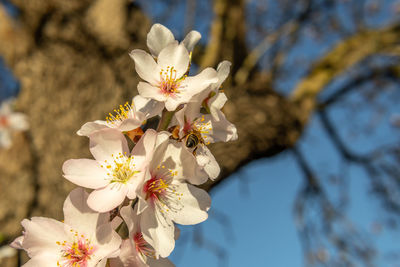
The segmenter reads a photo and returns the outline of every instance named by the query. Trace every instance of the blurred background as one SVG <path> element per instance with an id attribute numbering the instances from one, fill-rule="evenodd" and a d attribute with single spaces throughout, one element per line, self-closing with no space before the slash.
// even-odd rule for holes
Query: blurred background
<path id="1" fill-rule="evenodd" d="M 74 134 L 84 122 L 105 118 L 107 113 L 137 94 L 136 87 L 139 80 L 128 52 L 135 48 L 146 49 L 146 35 L 152 24 L 158 22 L 170 28 L 178 40 L 182 40 L 187 32 L 197 29 L 203 36 L 193 55 L 193 72 L 209 66 L 216 67 L 221 60 L 232 61 L 231 75 L 222 87 L 230 100 L 224 108 L 225 115 L 238 127 L 239 140 L 210 147 L 223 169 L 219 179 L 202 186 L 211 193 L 213 202 L 209 220 L 197 226 L 181 227 L 182 233 L 171 259 L 178 267 L 261 266 L 286 267 L 319 266 L 400 266 L 400 127 L 400 1 L 384 0 L 162 0 L 0 0 L 0 101 L 16 96 L 16 110 L 29 116 L 30 129 L 24 132 L 12 132 L 12 147 L 0 149 L 0 244 L 3 248 L 21 233 L 20 221 L 25 217 L 42 216 L 62 219 L 62 203 L 73 185 L 62 178 L 61 167 L 66 159 L 89 157 L 88 140 Z M 23 254 L 0 258 L 0 266 L 17 267 L 27 259 Z"/>

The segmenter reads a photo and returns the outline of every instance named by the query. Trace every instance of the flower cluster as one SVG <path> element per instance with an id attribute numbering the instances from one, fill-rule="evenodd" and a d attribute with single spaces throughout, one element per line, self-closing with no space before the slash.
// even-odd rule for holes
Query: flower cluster
<path id="1" fill-rule="evenodd" d="M 109 266 L 115 267 L 175 266 L 167 258 L 173 250 L 180 232 L 174 224 L 191 225 L 206 221 L 211 200 L 207 192 L 195 186 L 217 177 L 220 171 L 219 165 L 207 146 L 211 143 L 235 140 L 237 136 L 236 127 L 228 121 L 221 110 L 227 99 L 220 89 L 222 83 L 228 76 L 230 63 L 224 60 L 217 69 L 207 68 L 195 76 L 190 76 L 191 57 L 193 48 L 200 38 L 200 34 L 192 30 L 180 44 L 168 29 L 155 23 L 148 34 L 147 43 L 150 53 L 136 49 L 129 53 L 135 64 L 136 71 L 143 81 L 138 84 L 139 95 L 134 97 L 131 104 L 127 103 L 116 108 L 106 119 L 85 123 L 76 134 L 89 137 L 89 149 L 94 159 L 69 159 L 63 165 L 63 173 L 65 178 L 80 187 L 70 193 L 64 204 L 64 221 L 60 222 L 49 218 L 37 217 L 22 221 L 24 233 L 12 243 L 13 247 L 26 250 L 31 259 L 25 266 L 57 266 L 70 267 Z M 151 129 L 146 123 L 150 119 L 159 121 L 157 129 Z M 88 194 L 83 188 L 87 188 L 92 191 Z M 122 235 L 124 227 L 127 233 Z"/>

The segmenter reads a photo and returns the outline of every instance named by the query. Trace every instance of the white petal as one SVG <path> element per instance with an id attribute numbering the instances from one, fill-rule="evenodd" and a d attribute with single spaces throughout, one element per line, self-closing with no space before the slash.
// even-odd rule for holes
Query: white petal
<path id="1" fill-rule="evenodd" d="M 168 45 L 173 42 L 175 42 L 175 39 L 172 33 L 169 29 L 164 26 L 160 24 L 154 24 L 147 35 L 147 46 L 154 57 L 158 57 L 158 56 L 162 49 L 166 47 Z"/>
<path id="2" fill-rule="evenodd" d="M 164 104 L 150 98 L 146 98 L 141 96 L 142 95 L 137 95 L 133 98 L 134 108 L 135 108 L 137 112 L 141 112 L 145 114 L 145 118 L 148 119 L 158 115 L 161 115 L 161 113 L 164 107 Z"/>
<path id="3" fill-rule="evenodd" d="M 170 212 L 169 214 L 172 220 L 178 224 L 187 225 L 191 225 L 200 223 L 207 219 L 208 217 L 207 211 L 209 210 L 211 203 L 211 199 L 207 192 L 203 190 L 189 184 L 188 184 L 175 181 L 172 183 L 176 186 L 177 190 L 176 190 L 180 197 L 179 201 L 171 201 L 171 210 L 178 210 L 175 212 Z"/>
<path id="4" fill-rule="evenodd" d="M 134 49 L 136 50 L 131 51 L 129 55 L 134 60 L 135 64 L 135 69 L 139 76 L 144 80 L 148 82 L 153 85 L 158 84 L 159 76 L 159 70 L 156 63 L 151 55 L 144 51 L 139 49 Z"/>
<path id="5" fill-rule="evenodd" d="M 218 110 L 216 113 L 218 117 L 218 120 L 214 120 L 209 114 L 205 116 L 206 120 L 210 120 L 212 124 L 212 134 L 208 136 L 213 140 L 210 142 L 224 142 L 233 141 L 237 139 L 238 138 L 237 134 L 237 130 L 234 124 L 230 123 L 222 112 Z"/>
<path id="6" fill-rule="evenodd" d="M 199 146 L 197 150 L 196 151 L 196 159 L 199 165 L 203 167 L 204 171 L 209 175 L 210 179 L 214 179 L 217 178 L 220 172 L 220 168 L 215 158 L 210 151 L 206 146 Z"/>
<path id="7" fill-rule="evenodd" d="M 140 139 L 138 143 L 133 148 L 131 153 L 134 157 L 135 163 L 136 166 L 141 169 L 145 167 L 143 164 L 148 165 L 150 161 L 153 156 L 154 151 L 157 137 L 157 133 L 156 131 L 152 129 L 148 129 Z"/>
<path id="8" fill-rule="evenodd" d="M 128 191 L 128 186 L 117 183 L 112 183 L 104 188 L 95 190 L 90 194 L 87 202 L 90 208 L 96 211 L 101 212 L 107 212 L 115 208 L 123 202 L 125 198 Z"/>
<path id="9" fill-rule="evenodd" d="M 99 130 L 106 128 L 107 128 L 106 123 L 105 121 L 102 121 L 102 123 L 98 123 L 101 121 L 95 121 L 93 122 L 88 122 L 86 123 L 77 131 L 77 135 L 82 136 L 88 136 L 92 133 Z"/>
<path id="10" fill-rule="evenodd" d="M 71 191 L 64 203 L 63 209 L 64 213 L 64 223 L 71 227 L 75 230 L 82 234 L 85 234 L 86 236 L 90 236 L 94 234 L 97 226 L 107 223 L 109 218 L 108 214 L 101 214 L 89 208 L 87 204 L 87 200 L 89 195 L 86 191 L 81 188 L 77 188 Z"/>
<path id="11" fill-rule="evenodd" d="M 210 112 L 213 117 L 214 120 L 218 121 L 219 119 L 218 111 L 220 111 L 227 101 L 227 98 L 225 94 L 223 93 L 218 93 L 212 98 L 211 98 L 209 102 Z"/>
<path id="12" fill-rule="evenodd" d="M 115 157 L 119 155 L 119 153 L 125 154 L 125 152 L 129 153 L 128 145 L 124 135 L 118 130 L 110 128 L 104 129 L 100 131 L 96 131 L 89 136 L 90 140 L 90 150 L 92 154 L 97 161 L 102 162 L 106 160 L 110 163 L 113 162 L 113 156 Z"/>
<path id="13" fill-rule="evenodd" d="M 138 89 L 139 94 L 143 97 L 149 98 L 162 102 L 166 100 L 167 98 L 161 91 L 159 87 L 157 87 L 153 86 L 148 83 L 144 82 L 139 82 L 137 89 Z"/>
<path id="14" fill-rule="evenodd" d="M 160 53 L 158 59 L 158 65 L 161 70 L 166 71 L 168 67 L 173 67 L 176 72 L 176 77 L 177 79 L 183 76 L 187 72 L 189 64 L 189 54 L 184 45 L 182 44 L 179 45 L 174 42 L 163 49 Z"/>
<path id="15" fill-rule="evenodd" d="M 193 49 L 194 47 L 201 38 L 201 34 L 199 32 L 195 31 L 192 31 L 188 33 L 182 42 L 186 48 L 189 52 L 193 51 Z"/>
<path id="16" fill-rule="evenodd" d="M 187 77 L 183 80 L 181 84 L 183 88 L 182 90 L 181 88 L 181 97 L 187 99 L 187 102 L 189 102 L 190 98 L 199 93 L 203 90 L 206 90 L 208 86 L 218 81 L 217 74 L 217 73 L 214 69 L 210 68 L 205 68 L 202 72 L 195 76 L 191 76 Z"/>
<path id="17" fill-rule="evenodd" d="M 218 78 L 217 89 L 219 88 L 221 84 L 225 81 L 229 74 L 231 65 L 232 65 L 231 62 L 227 61 L 224 61 L 220 63 L 217 68 Z"/>
<path id="18" fill-rule="evenodd" d="M 59 252 L 59 248 L 56 242 L 59 241 L 61 242 L 68 239 L 67 238 L 64 228 L 64 224 L 60 222 L 50 218 L 38 217 L 34 217 L 30 220 L 24 219 L 21 223 L 25 230 L 24 239 L 22 245 L 28 253 L 30 257 L 33 257 L 40 254 L 44 252 L 55 253 Z"/>
<path id="19" fill-rule="evenodd" d="M 130 118 L 123 120 L 121 124 L 118 127 L 119 130 L 123 132 L 125 132 L 133 130 L 141 126 L 143 121 L 145 120 L 144 115 L 141 119 L 137 118 Z M 144 120 L 141 120 L 142 119 Z"/>
<path id="20" fill-rule="evenodd" d="M 173 250 L 175 246 L 174 233 L 174 226 L 172 222 L 162 213 L 158 209 L 147 208 L 142 214 L 140 223 L 144 239 L 148 242 L 154 244 L 154 248 L 157 254 L 158 254 L 162 257 L 168 257 Z"/>
<path id="21" fill-rule="evenodd" d="M 44 267 L 52 267 L 57 266 L 57 261 L 58 261 L 60 257 L 58 254 L 59 253 L 44 253 L 32 258 L 21 267 L 39 267 L 37 266 Z"/>
<path id="22" fill-rule="evenodd" d="M 95 238 L 93 241 L 94 244 L 98 244 L 97 248 L 94 255 L 99 260 L 104 259 L 102 258 L 114 257 L 118 255 L 120 246 L 122 241 L 120 236 L 112 229 L 112 227 L 111 223 L 107 223 L 100 226 L 96 229 L 96 233 Z"/>
<path id="23" fill-rule="evenodd" d="M 109 182 L 106 171 L 102 168 L 100 166 L 98 162 L 94 160 L 88 159 L 70 159 L 64 163 L 62 168 L 65 178 L 73 183 L 86 188 L 95 189 L 100 188 L 106 186 Z"/>
<path id="24" fill-rule="evenodd" d="M 188 102 L 190 100 L 187 98 L 183 98 L 178 95 L 179 96 L 172 98 L 174 97 L 168 97 L 165 103 L 165 108 L 169 111 L 175 111 L 180 104 L 183 104 Z"/>

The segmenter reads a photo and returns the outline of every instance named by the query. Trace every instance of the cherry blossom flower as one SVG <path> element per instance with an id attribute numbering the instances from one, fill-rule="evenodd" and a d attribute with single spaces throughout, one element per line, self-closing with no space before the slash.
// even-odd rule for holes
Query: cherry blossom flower
<path id="1" fill-rule="evenodd" d="M 136 189 L 143 181 L 145 171 L 151 159 L 157 134 L 154 130 L 149 129 L 143 136 L 130 152 L 124 135 L 116 129 L 104 129 L 100 131 L 96 131 L 89 136 L 90 140 L 90 151 L 95 159 L 72 159 L 65 162 L 63 166 L 64 177 L 77 185 L 95 190 L 91 193 L 88 199 L 88 206 L 99 212 L 106 212 L 111 210 L 121 204 L 124 200 L 126 196 L 130 199 L 136 198 Z"/>
<path id="2" fill-rule="evenodd" d="M 29 126 L 26 115 L 18 112 L 13 111 L 14 98 L 9 100 L 5 101 L 1 104 L 0 109 L 0 148 L 10 148 L 12 144 L 11 133 L 18 131 L 23 131 L 28 130 Z"/>
<path id="3" fill-rule="evenodd" d="M 207 68 L 197 75 L 189 78 L 186 74 L 188 70 L 190 59 L 188 51 L 183 44 L 171 43 L 160 51 L 156 62 L 153 57 L 144 51 L 139 49 L 134 50 L 129 54 L 135 62 L 135 68 L 138 74 L 145 82 L 139 82 L 138 87 L 139 94 L 143 97 L 153 99 L 161 102 L 165 102 L 165 108 L 169 111 L 173 111 L 181 104 L 189 102 L 193 95 L 197 94 L 206 89 L 209 85 L 218 81 L 217 76 L 217 72 L 211 68 Z"/>
<path id="4" fill-rule="evenodd" d="M 56 266 L 63 267 L 73 267 L 77 266 L 84 267 L 105 266 L 107 259 L 118 256 L 121 239 L 119 235 L 112 229 L 108 214 L 101 214 L 94 211 L 89 208 L 86 203 L 88 195 L 82 188 L 77 188 L 70 193 L 64 203 L 64 222 L 60 222 L 53 219 L 41 217 L 34 217 L 30 220 L 25 219 L 21 222 L 24 229 L 24 235 L 13 242 L 12 246 L 26 251 L 31 259 L 27 263 L 22 266 L 26 267 L 52 267 Z"/>
<path id="5" fill-rule="evenodd" d="M 227 120 L 221 109 L 227 101 L 226 95 L 218 90 L 223 82 L 229 74 L 230 62 L 224 61 L 217 67 L 218 77 L 218 81 L 210 86 L 204 91 L 196 95 L 180 110 L 176 112 L 173 123 L 179 124 L 179 140 L 183 141 L 183 145 L 192 152 L 196 159 L 200 170 L 197 173 L 189 182 L 193 184 L 201 184 L 205 182 L 203 172 L 205 172 L 211 179 L 215 179 L 220 174 L 220 168 L 215 158 L 207 147 L 208 144 L 218 142 L 225 142 L 232 141 L 237 139 L 237 131 L 235 126 Z"/>
<path id="6" fill-rule="evenodd" d="M 150 243 L 145 240 L 141 231 L 139 222 L 140 224 L 139 216 L 137 216 L 137 205 L 134 210 L 130 206 L 122 207 L 120 212 L 128 228 L 129 232 L 129 239 L 124 240 L 121 246 L 121 252 L 118 258 L 113 259 L 109 262 L 111 267 L 171 267 L 175 266 L 172 262 L 165 258 L 156 259 L 156 253 L 154 249 Z"/>
<path id="7" fill-rule="evenodd" d="M 168 140 L 159 145 L 156 150 L 144 183 L 142 188 L 138 194 L 139 199 L 138 204 L 138 212 L 140 215 L 140 225 L 143 236 L 146 241 L 152 245 L 156 252 L 156 256 L 168 257 L 175 245 L 174 234 L 175 230 L 174 223 L 189 225 L 200 223 L 208 218 L 207 210 L 210 208 L 211 200 L 207 192 L 192 185 L 184 182 L 188 171 L 187 165 L 191 163 L 192 158 L 188 157 L 182 157 L 183 148 L 173 145 Z"/>
<path id="8" fill-rule="evenodd" d="M 132 105 L 128 103 L 124 105 L 120 105 L 119 108 L 114 110 L 115 114 L 109 113 L 109 115 L 106 119 L 106 121 L 101 120 L 97 120 L 93 122 L 89 122 L 85 123 L 77 133 L 78 135 L 83 136 L 88 136 L 95 131 L 100 130 L 106 128 L 114 128 L 119 130 L 122 132 L 128 132 L 138 128 L 148 119 L 160 114 L 163 108 L 163 104 L 151 99 L 147 99 L 138 95 L 133 98 Z"/>
<path id="9" fill-rule="evenodd" d="M 147 36 L 147 46 L 152 55 L 157 58 L 160 52 L 171 43 L 177 43 L 174 36 L 170 30 L 164 26 L 160 24 L 154 24 L 150 30 Z M 201 37 L 200 33 L 196 31 L 192 31 L 187 34 L 182 43 L 188 51 L 190 53 Z"/>

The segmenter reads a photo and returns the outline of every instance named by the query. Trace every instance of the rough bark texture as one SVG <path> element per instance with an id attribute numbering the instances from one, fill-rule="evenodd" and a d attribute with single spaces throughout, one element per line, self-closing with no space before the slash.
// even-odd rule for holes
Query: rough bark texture
<path id="1" fill-rule="evenodd" d="M 31 127 L 28 133 L 15 135 L 15 144 L 9 151 L 0 151 L 0 231 L 7 234 L 5 242 L 21 232 L 20 221 L 27 216 L 47 216 L 62 219 L 62 204 L 67 194 L 75 186 L 62 178 L 61 166 L 65 160 L 72 158 L 90 157 L 87 137 L 78 137 L 75 133 L 83 123 L 102 118 L 115 107 L 137 94 L 136 87 L 138 79 L 134 71 L 134 65 L 127 53 L 134 48 L 145 48 L 145 38 L 151 24 L 147 17 L 134 5 L 127 0 L 48 0 L 14 0 L 15 5 L 21 9 L 20 20 L 15 20 L 9 17 L 0 4 L 0 53 L 21 84 L 21 92 L 18 101 L 18 109 L 28 115 Z M 224 110 L 227 116 L 238 128 L 239 140 L 228 144 L 214 144 L 212 150 L 223 170 L 221 175 L 216 181 L 207 183 L 203 187 L 209 190 L 246 164 L 254 159 L 273 156 L 293 146 L 300 136 L 314 108 L 316 96 L 334 77 L 372 53 L 388 51 L 395 46 L 400 34 L 399 28 L 393 27 L 387 29 L 365 32 L 341 43 L 317 64 L 298 86 L 292 98 L 285 98 L 271 89 L 266 75 L 253 73 L 245 84 L 237 87 L 231 78 L 224 87 L 229 99 Z M 243 1 L 231 1 L 229 8 L 226 1 L 215 1 L 216 20 L 210 32 L 215 41 L 203 51 L 202 65 L 215 65 L 222 59 L 232 60 L 234 73 L 240 67 L 246 55 L 243 20 Z M 4 266 L 15 266 L 15 257 L 0 264 Z M 362 49 L 358 49 L 372 40 L 381 40 Z"/>

